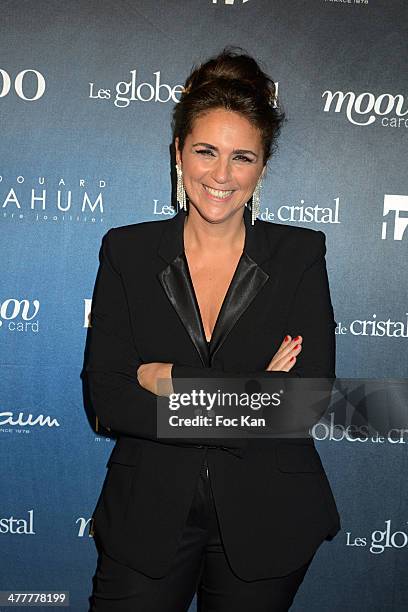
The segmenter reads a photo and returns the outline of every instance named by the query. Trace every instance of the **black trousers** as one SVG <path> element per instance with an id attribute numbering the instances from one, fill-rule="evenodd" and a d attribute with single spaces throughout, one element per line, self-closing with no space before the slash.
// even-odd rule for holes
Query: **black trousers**
<path id="1" fill-rule="evenodd" d="M 164 577 L 157 579 L 149 577 L 117 562 L 103 552 L 99 555 L 91 600 L 90 612 L 187 612 L 195 593 L 197 593 L 197 612 L 283 612 L 288 610 L 312 560 L 291 574 L 282 577 L 249 581 L 244 581 L 235 575 L 229 565 L 223 549 L 206 461 L 203 463 L 195 495 L 184 530 L 181 543 L 169 573 Z"/>

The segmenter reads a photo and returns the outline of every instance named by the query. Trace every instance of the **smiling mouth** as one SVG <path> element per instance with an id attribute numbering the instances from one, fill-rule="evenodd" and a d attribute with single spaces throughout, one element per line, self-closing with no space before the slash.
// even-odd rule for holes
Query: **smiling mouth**
<path id="1" fill-rule="evenodd" d="M 226 199 L 230 196 L 231 196 L 234 191 L 235 190 L 227 190 L 229 191 L 223 190 L 219 190 L 211 188 L 205 185 L 203 185 L 204 188 L 207 193 L 212 196 L 218 199 Z"/>

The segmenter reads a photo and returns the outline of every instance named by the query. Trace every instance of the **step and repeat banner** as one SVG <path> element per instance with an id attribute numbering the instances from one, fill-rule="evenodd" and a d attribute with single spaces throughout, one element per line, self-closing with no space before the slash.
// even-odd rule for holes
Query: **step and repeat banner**
<path id="1" fill-rule="evenodd" d="M 88 609 L 97 554 L 89 523 L 106 473 L 106 462 L 115 441 L 101 431 L 89 406 L 81 376 L 89 315 L 102 236 L 113 226 L 170 218 L 175 213 L 169 150 L 171 112 L 191 67 L 231 44 L 239 45 L 256 58 L 275 81 L 287 118 L 262 192 L 261 218 L 267 221 L 322 230 L 327 238 L 327 263 L 337 330 L 337 374 L 338 378 L 393 381 L 392 392 L 381 395 L 385 414 L 399 403 L 400 418 L 375 432 L 360 423 L 336 424 L 334 418 L 315 428 L 313 433 L 342 517 L 342 529 L 332 542 L 323 542 L 300 589 L 293 610 L 314 612 L 407 610 L 408 602 L 408 428 L 403 390 L 408 368 L 408 304 L 407 300 L 408 218 L 407 143 L 408 134 L 407 5 L 405 0 L 58 0 L 3 1 L 0 6 L 0 228 L 1 232 L 0 341 L 0 453 L 2 472 L 0 504 L 0 591 L 69 591 L 71 609 L 80 612 Z M 359 382 L 347 400 L 368 406 L 371 387 Z"/>

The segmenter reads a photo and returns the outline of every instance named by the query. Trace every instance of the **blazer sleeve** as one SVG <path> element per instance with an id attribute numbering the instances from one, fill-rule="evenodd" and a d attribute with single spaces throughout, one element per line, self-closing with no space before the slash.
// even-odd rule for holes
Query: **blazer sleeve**
<path id="1" fill-rule="evenodd" d="M 201 438 L 157 438 L 157 395 L 143 388 L 138 382 L 136 373 L 138 366 L 142 363 L 134 342 L 125 290 L 118 265 L 114 260 L 111 244 L 114 230 L 110 229 L 103 238 L 99 256 L 100 262 L 92 300 L 91 321 L 86 351 L 85 370 L 92 405 L 96 415 L 103 426 L 114 433 L 144 438 L 165 443 L 186 446 L 207 444 L 227 449 L 244 449 L 247 443 L 245 439 Z"/>
<path id="2" fill-rule="evenodd" d="M 316 238 L 311 258 L 305 268 L 298 284 L 293 301 L 289 309 L 286 332 L 292 336 L 301 335 L 303 339 L 301 352 L 298 356 L 295 365 L 289 372 L 277 371 L 250 371 L 235 373 L 227 373 L 221 370 L 210 368 L 200 368 L 174 364 L 172 368 L 173 387 L 175 391 L 185 391 L 185 385 L 179 387 L 177 379 L 198 378 L 220 378 L 224 377 L 233 378 L 246 377 L 274 379 L 297 378 L 335 378 L 335 332 L 336 324 L 333 313 L 325 258 L 326 250 L 326 238 L 324 232 L 318 231 L 313 234 Z"/>

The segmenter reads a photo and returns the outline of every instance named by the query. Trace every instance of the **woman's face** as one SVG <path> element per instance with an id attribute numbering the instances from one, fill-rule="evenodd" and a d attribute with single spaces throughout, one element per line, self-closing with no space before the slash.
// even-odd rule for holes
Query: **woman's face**
<path id="1" fill-rule="evenodd" d="M 260 132 L 250 124 L 248 120 L 238 113 L 221 109 L 214 109 L 195 120 L 192 131 L 186 138 L 182 153 L 178 147 L 178 138 L 175 139 L 176 159 L 183 172 L 184 186 L 190 201 L 190 207 L 193 206 L 203 218 L 210 222 L 221 222 L 235 213 L 245 205 L 252 195 L 259 177 L 264 168 L 263 161 L 263 150 Z"/>

